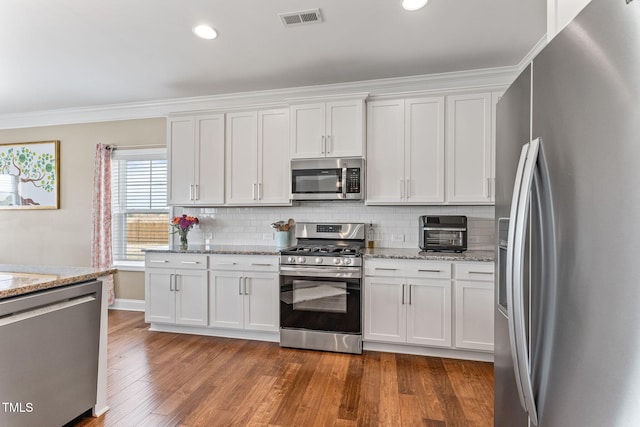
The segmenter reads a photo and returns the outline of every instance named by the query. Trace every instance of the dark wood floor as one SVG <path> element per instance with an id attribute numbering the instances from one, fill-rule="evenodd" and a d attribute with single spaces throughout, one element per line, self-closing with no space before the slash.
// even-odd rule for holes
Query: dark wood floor
<path id="1" fill-rule="evenodd" d="M 493 364 L 367 351 L 362 356 L 280 348 L 274 343 L 152 332 L 148 331 L 141 312 L 109 311 L 108 381 L 108 403 L 111 409 L 102 417 L 77 419 L 73 426 L 403 426 L 493 426 Z"/>

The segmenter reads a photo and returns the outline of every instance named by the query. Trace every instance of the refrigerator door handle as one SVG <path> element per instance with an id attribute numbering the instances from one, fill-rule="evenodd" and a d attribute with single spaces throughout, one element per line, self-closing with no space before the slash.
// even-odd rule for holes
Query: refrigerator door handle
<path id="1" fill-rule="evenodd" d="M 524 396 L 520 379 L 520 370 L 518 365 L 520 360 L 517 354 L 518 347 L 516 346 L 515 323 L 513 309 L 514 305 L 513 290 L 514 248 L 518 207 L 520 193 L 522 190 L 522 181 L 527 155 L 529 148 L 529 144 L 526 144 L 522 147 L 517 168 L 513 191 L 509 220 L 507 243 L 506 272 L 507 321 L 509 337 L 509 341 L 515 378 L 519 399 L 523 408 L 525 408 Z"/>
<path id="2" fill-rule="evenodd" d="M 522 174 L 521 190 L 519 191 L 514 234 L 514 240 L 512 240 L 513 251 L 512 284 L 512 312 L 514 335 L 515 340 L 514 345 L 516 349 L 515 355 L 518 359 L 517 366 L 516 380 L 520 383 L 519 388 L 524 409 L 528 412 L 532 424 L 538 425 L 537 410 L 533 394 L 529 363 L 528 345 L 527 340 L 523 292 L 524 288 L 524 276 L 526 236 L 534 174 L 538 160 L 540 142 L 538 138 L 530 142 Z"/>

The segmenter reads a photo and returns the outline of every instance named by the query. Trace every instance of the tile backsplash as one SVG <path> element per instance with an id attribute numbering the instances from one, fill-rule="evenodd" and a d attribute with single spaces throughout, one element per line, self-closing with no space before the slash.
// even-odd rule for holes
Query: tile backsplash
<path id="1" fill-rule="evenodd" d="M 297 222 L 352 222 L 373 223 L 376 230 L 376 247 L 393 248 L 418 248 L 419 243 L 418 220 L 419 215 L 466 215 L 468 219 L 468 249 L 473 250 L 492 250 L 494 245 L 494 206 L 366 206 L 361 202 L 342 202 L 307 202 L 288 207 L 230 207 L 208 208 L 174 208 L 174 214 L 179 215 L 183 213 L 197 216 L 200 220 L 200 225 L 193 229 L 189 236 L 190 243 L 197 244 L 209 243 L 214 244 L 249 245 L 275 245 L 274 230 L 269 224 L 277 221 L 292 218 Z"/>

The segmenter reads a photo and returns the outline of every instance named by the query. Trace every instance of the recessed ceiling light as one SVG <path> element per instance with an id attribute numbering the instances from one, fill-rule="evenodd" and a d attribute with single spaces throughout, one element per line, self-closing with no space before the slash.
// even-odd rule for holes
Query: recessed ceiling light
<path id="1" fill-rule="evenodd" d="M 207 25 L 199 25 L 193 28 L 193 30 L 194 34 L 199 37 L 203 39 L 210 40 L 217 38 L 217 34 L 216 30 L 211 27 Z"/>
<path id="2" fill-rule="evenodd" d="M 410 11 L 414 11 L 418 10 L 422 8 L 427 4 L 428 0 L 403 0 L 402 3 L 402 7 L 406 10 Z"/>

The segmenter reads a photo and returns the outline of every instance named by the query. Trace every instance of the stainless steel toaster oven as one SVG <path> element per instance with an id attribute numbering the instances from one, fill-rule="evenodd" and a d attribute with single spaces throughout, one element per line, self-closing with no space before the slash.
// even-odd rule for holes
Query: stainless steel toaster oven
<path id="1" fill-rule="evenodd" d="M 419 231 L 420 249 L 427 251 L 446 251 L 461 252 L 467 250 L 467 216 L 435 216 L 425 215 L 419 217 Z"/>

